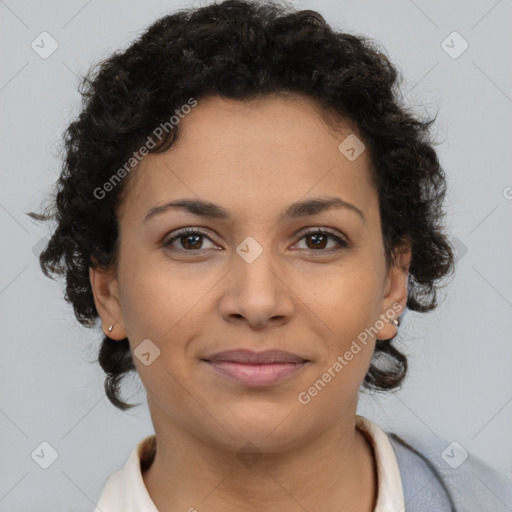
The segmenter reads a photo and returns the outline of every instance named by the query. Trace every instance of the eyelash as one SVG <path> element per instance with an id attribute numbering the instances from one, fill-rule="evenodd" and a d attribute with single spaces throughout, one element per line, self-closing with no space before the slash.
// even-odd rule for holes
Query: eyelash
<path id="1" fill-rule="evenodd" d="M 305 249 L 314 252 L 318 252 L 329 253 L 348 248 L 349 244 L 345 239 L 331 232 L 321 228 L 311 228 L 304 232 L 299 240 L 299 241 L 307 236 L 314 235 L 327 235 L 338 243 L 339 247 L 335 248 L 318 250 L 312 249 Z M 200 230 L 191 228 L 185 228 L 179 232 L 167 241 L 162 244 L 165 248 L 171 246 L 174 241 L 186 236 L 195 235 L 204 236 L 213 242 L 208 235 Z M 201 252 L 201 249 L 196 250 L 174 249 L 182 252 L 195 253 Z"/>

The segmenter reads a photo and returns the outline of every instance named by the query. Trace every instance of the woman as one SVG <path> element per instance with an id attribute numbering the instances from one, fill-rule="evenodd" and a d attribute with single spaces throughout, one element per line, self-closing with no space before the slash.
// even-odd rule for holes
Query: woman
<path id="1" fill-rule="evenodd" d="M 414 447 L 356 413 L 359 389 L 394 390 L 406 376 L 407 360 L 393 345 L 405 308 L 420 312 L 434 310 L 441 280 L 453 272 L 454 257 L 443 227 L 444 174 L 428 134 L 433 120 L 417 120 L 399 103 L 396 92 L 397 72 L 383 53 L 367 39 L 332 30 L 319 13 L 237 0 L 226 1 L 161 17 L 127 49 L 104 61 L 95 75 L 83 82 L 84 110 L 66 131 L 66 158 L 53 211 L 34 218 L 58 220 L 57 228 L 40 258 L 44 273 L 66 275 L 67 298 L 80 322 L 91 327 L 99 316 L 105 333 L 98 360 L 107 375 L 105 387 L 109 400 L 122 411 L 132 406 L 118 396 L 121 378 L 135 369 L 145 388 L 155 433 L 137 443 L 124 467 L 107 479 L 95 511 L 326 511 L 473 510 L 477 491 L 479 510 L 508 510 L 512 500 L 509 481 L 474 457 L 464 461 L 458 446 Z M 483 488 L 482 475 L 492 481 L 493 497 Z"/>

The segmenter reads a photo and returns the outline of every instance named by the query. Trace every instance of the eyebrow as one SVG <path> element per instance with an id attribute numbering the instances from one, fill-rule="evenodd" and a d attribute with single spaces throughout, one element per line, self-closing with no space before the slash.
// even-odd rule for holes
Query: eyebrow
<path id="1" fill-rule="evenodd" d="M 366 219 L 362 211 L 354 205 L 338 197 L 321 197 L 292 203 L 281 215 L 279 221 L 287 219 L 295 219 L 318 214 L 331 209 L 346 209 L 356 213 L 366 223 Z M 193 214 L 201 217 L 224 220 L 232 219 L 229 210 L 210 202 L 193 199 L 178 199 L 150 209 L 144 218 L 144 222 L 171 209 L 183 209 Z"/>

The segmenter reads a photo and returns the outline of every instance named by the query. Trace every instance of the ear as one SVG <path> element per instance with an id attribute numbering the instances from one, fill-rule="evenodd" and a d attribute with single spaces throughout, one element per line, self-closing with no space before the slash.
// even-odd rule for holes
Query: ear
<path id="1" fill-rule="evenodd" d="M 121 306 L 119 296 L 117 279 L 115 275 L 115 268 L 104 270 L 99 267 L 95 269 L 90 266 L 89 271 L 90 280 L 96 308 L 100 316 L 102 323 L 102 327 L 105 335 L 112 339 L 119 340 L 126 338 L 127 336 L 124 325 Z M 107 329 L 113 324 L 115 324 L 111 332 Z"/>
<path id="2" fill-rule="evenodd" d="M 404 310 L 406 306 L 408 294 L 408 283 L 409 269 L 411 257 L 411 243 L 407 241 L 395 250 L 395 255 L 396 263 L 391 265 L 385 284 L 380 317 L 384 321 L 384 326 L 378 332 L 376 336 L 377 339 L 387 340 L 396 335 L 397 327 L 391 321 L 395 318 L 399 317 Z"/>

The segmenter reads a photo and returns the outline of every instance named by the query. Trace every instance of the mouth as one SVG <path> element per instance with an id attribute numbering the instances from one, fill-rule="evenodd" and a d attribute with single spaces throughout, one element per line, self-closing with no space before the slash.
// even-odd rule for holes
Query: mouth
<path id="1" fill-rule="evenodd" d="M 239 350 L 232 350 L 216 353 L 201 360 L 219 375 L 241 384 L 252 387 L 262 387 L 276 384 L 295 375 L 312 362 L 293 353 L 277 350 L 269 350 L 262 352 L 254 352 L 244 349 Z"/>

